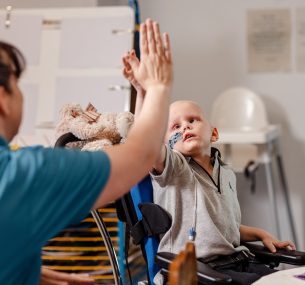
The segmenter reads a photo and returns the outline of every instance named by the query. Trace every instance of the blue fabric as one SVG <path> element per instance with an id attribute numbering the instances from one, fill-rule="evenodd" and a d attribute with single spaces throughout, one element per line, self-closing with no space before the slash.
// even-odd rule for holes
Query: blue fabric
<path id="1" fill-rule="evenodd" d="M 142 219 L 142 215 L 138 207 L 139 203 L 149 202 L 153 203 L 153 190 L 150 176 L 146 176 L 139 184 L 132 188 L 131 193 L 132 198 L 135 206 L 138 218 L 140 220 Z M 154 258 L 157 252 L 159 243 L 158 239 L 155 237 L 146 237 L 144 240 L 145 249 L 147 258 L 148 271 L 149 279 L 151 283 L 149 284 L 154 284 L 153 279 L 154 277 L 160 269 L 154 262 Z"/>
<path id="2" fill-rule="evenodd" d="M 182 133 L 180 132 L 178 132 L 174 134 L 170 137 L 168 144 L 171 149 L 173 149 L 175 144 L 180 140 L 183 138 Z"/>
<path id="3" fill-rule="evenodd" d="M 81 152 L 76 150 L 56 149 L 38 147 L 26 148 L 16 151 L 11 151 L 4 139 L 0 138 L 0 251 L 0 284 L 13 285 L 35 285 L 39 283 L 40 266 L 41 262 L 40 257 L 41 248 L 47 240 L 51 238 L 63 228 L 72 223 L 77 223 L 87 215 L 108 179 L 110 171 L 110 162 L 108 156 L 102 152 Z"/>

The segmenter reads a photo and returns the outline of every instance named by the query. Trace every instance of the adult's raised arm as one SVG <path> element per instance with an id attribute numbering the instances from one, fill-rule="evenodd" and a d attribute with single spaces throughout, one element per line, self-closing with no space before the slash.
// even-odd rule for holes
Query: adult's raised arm
<path id="1" fill-rule="evenodd" d="M 126 143 L 106 150 L 111 162 L 111 169 L 110 176 L 106 185 L 94 205 L 95 208 L 100 207 L 124 194 L 135 184 L 147 174 L 156 160 L 160 153 L 161 146 L 167 125 L 168 113 L 171 89 L 173 77 L 172 70 L 172 61 L 168 34 L 164 35 L 164 40 L 162 40 L 158 23 L 152 22 L 149 18 L 145 23 L 141 24 L 140 31 L 140 42 L 141 58 L 140 62 L 130 59 L 130 64 L 136 79 L 146 91 L 145 98 L 142 109 L 138 117 L 129 133 Z"/>

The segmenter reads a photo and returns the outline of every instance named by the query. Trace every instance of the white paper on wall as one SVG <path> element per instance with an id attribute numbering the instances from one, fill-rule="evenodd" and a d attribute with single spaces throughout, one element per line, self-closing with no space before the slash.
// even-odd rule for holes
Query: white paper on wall
<path id="1" fill-rule="evenodd" d="M 277 72 L 284 71 L 286 72 L 291 70 L 291 33 L 292 35 L 291 26 L 291 14 L 290 9 L 271 9 L 267 10 L 249 10 L 247 14 L 247 32 L 248 54 L 248 72 Z"/>
<path id="2" fill-rule="evenodd" d="M 40 54 L 42 35 L 42 25 L 43 17 L 40 15 L 15 15 L 13 10 L 11 17 L 11 23 L 8 29 L 4 26 L 5 20 L 5 15 L 0 15 L 0 31 L 1 39 L 10 43 L 14 45 L 20 49 L 26 58 L 27 64 L 35 66 L 39 64 Z"/>
<path id="3" fill-rule="evenodd" d="M 297 71 L 301 72 L 305 72 L 305 8 L 298 8 L 296 11 L 296 67 Z"/>

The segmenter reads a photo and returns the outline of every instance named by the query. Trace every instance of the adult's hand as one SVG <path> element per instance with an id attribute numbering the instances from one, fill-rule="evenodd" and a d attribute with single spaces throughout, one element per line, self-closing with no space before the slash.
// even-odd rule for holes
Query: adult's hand
<path id="1" fill-rule="evenodd" d="M 94 279 L 90 278 L 89 275 L 85 274 L 71 274 L 52 270 L 42 266 L 41 270 L 40 285 L 93 285 L 94 283 Z"/>
<path id="2" fill-rule="evenodd" d="M 148 19 L 146 22 L 141 24 L 140 29 L 140 47 L 141 57 L 140 61 L 136 58 L 132 56 L 127 56 L 126 59 L 130 65 L 133 71 L 134 77 L 144 90 L 147 90 L 151 87 L 162 85 L 169 87 L 171 86 L 173 77 L 172 66 L 172 59 L 170 47 L 170 43 L 168 34 L 164 34 L 164 41 L 162 39 L 158 23 Z"/>

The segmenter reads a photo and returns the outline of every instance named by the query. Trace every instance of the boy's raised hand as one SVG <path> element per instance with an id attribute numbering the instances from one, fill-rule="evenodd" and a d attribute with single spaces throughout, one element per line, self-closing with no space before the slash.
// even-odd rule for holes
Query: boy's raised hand
<path id="1" fill-rule="evenodd" d="M 123 74 L 126 79 L 131 83 L 136 90 L 138 94 L 145 94 L 145 91 L 139 83 L 135 78 L 133 71 L 129 63 L 130 59 L 138 63 L 135 64 L 139 64 L 139 61 L 136 55 L 134 50 L 130 51 L 132 52 L 129 52 L 122 57 L 123 67 Z"/>
<path id="2" fill-rule="evenodd" d="M 140 29 L 140 45 L 141 59 L 140 61 L 135 57 L 130 54 L 125 58 L 132 70 L 135 79 L 142 87 L 145 90 L 151 87 L 156 87 L 160 85 L 171 87 L 173 77 L 172 72 L 172 62 L 169 37 L 166 33 L 164 36 L 164 43 L 163 41 L 160 32 L 158 23 L 148 19 L 146 22 L 141 24 Z"/>

